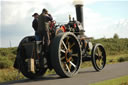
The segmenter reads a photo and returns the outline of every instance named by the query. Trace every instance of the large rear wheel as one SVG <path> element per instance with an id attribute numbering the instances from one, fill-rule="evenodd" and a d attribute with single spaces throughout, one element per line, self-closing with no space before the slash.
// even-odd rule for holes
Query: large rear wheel
<path id="1" fill-rule="evenodd" d="M 73 33 L 68 32 L 66 33 L 61 33 L 59 34 L 55 37 L 53 43 L 52 41 L 51 50 L 51 59 L 52 65 L 56 72 L 56 73 L 62 77 L 71 77 L 75 75 L 75 73 L 76 75 L 78 71 L 81 63 L 81 51 L 79 42 L 77 38 Z"/>
<path id="2" fill-rule="evenodd" d="M 18 51 L 17 56 L 21 57 L 18 59 L 20 59 L 19 62 L 17 62 L 19 65 L 19 69 L 25 77 L 32 79 L 33 79 L 43 76 L 46 71 L 48 69 L 43 66 L 46 64 L 45 61 L 45 57 L 44 57 L 40 54 L 39 56 L 35 56 L 36 50 L 35 51 L 35 46 L 32 46 L 35 44 L 32 44 L 31 37 L 27 37 L 23 39 L 20 44 L 18 48 Z M 34 64 L 32 65 L 31 66 L 30 68 L 30 63 L 31 64 Z M 37 57 L 40 57 L 38 60 Z M 31 70 L 32 68 L 33 70 L 33 71 Z"/>

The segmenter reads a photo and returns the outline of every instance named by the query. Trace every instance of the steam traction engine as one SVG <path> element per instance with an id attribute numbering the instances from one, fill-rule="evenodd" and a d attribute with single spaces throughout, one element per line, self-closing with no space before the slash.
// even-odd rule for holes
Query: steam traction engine
<path id="1" fill-rule="evenodd" d="M 77 21 L 76 21 L 73 19 L 72 21 L 70 17 L 69 20 L 69 22 L 67 24 L 59 26 L 57 25 L 52 25 L 50 33 L 51 35 L 51 41 L 48 52 L 47 54 L 44 54 L 44 50 L 46 49 L 43 49 L 42 41 L 37 41 L 35 40 L 35 36 L 28 36 L 23 39 L 20 43 L 17 52 L 17 56 L 15 62 L 14 67 L 22 72 L 23 75 L 27 77 L 32 79 L 44 75 L 47 69 L 51 69 L 50 70 L 54 69 L 57 74 L 62 77 L 71 77 L 78 73 L 81 63 L 87 61 L 92 61 L 92 64 L 95 70 L 98 71 L 102 70 L 104 67 L 106 63 L 106 55 L 104 47 L 100 44 L 98 44 L 92 45 L 92 44 L 89 40 L 84 34 L 83 25 L 83 14 L 82 5 L 79 5 L 79 4 L 75 6 L 76 8 Z"/>

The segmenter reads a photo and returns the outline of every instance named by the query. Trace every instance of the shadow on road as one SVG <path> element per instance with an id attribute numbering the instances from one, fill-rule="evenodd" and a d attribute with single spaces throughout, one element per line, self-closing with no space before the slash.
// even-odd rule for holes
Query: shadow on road
<path id="1" fill-rule="evenodd" d="M 42 77 L 35 79 L 28 79 L 16 80 L 2 83 L 0 83 L 0 85 L 8 85 L 18 83 L 16 84 L 21 83 L 34 82 L 43 81 L 48 80 L 46 81 L 51 80 L 62 79 L 62 78 L 54 74 L 52 75 L 50 75 Z"/>
<path id="2" fill-rule="evenodd" d="M 80 71 L 79 74 L 86 73 L 93 73 L 98 71 Z"/>
<path id="3" fill-rule="evenodd" d="M 44 81 L 54 80 L 65 79 L 63 78 L 62 78 L 55 74 L 50 74 L 52 75 L 48 75 L 37 79 L 33 79 L 32 81 L 32 79 L 28 79 L 16 80 L 2 83 L 0 83 L 0 85 L 9 85 L 21 83 L 33 82 Z M 81 71 L 77 74 L 88 73 L 97 72 L 95 71 Z"/>

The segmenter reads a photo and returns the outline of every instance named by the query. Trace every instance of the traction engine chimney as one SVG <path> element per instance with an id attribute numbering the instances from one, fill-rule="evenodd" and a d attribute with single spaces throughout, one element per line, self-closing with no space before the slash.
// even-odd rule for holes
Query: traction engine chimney
<path id="1" fill-rule="evenodd" d="M 74 3 L 76 11 L 76 17 L 77 21 L 78 21 L 82 24 L 83 28 L 84 26 L 83 13 L 83 4 L 84 0 L 74 0 Z"/>
<path id="2" fill-rule="evenodd" d="M 79 21 L 82 25 L 83 26 L 84 25 L 83 18 L 83 4 L 77 4 L 75 5 L 76 11 L 76 15 L 77 21 Z"/>

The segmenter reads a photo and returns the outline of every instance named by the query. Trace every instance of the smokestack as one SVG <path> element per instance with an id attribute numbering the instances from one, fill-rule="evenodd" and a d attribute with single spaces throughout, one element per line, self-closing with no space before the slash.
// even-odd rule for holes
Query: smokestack
<path id="1" fill-rule="evenodd" d="M 83 26 L 84 26 L 83 17 L 83 1 L 81 0 L 75 0 L 74 2 L 76 10 L 76 15 L 77 21 L 79 21 L 82 25 Z"/>
<path id="2" fill-rule="evenodd" d="M 83 26 L 83 5 L 75 5 L 76 9 L 76 13 L 77 21 L 80 21 L 78 22 L 82 23 Z"/>

